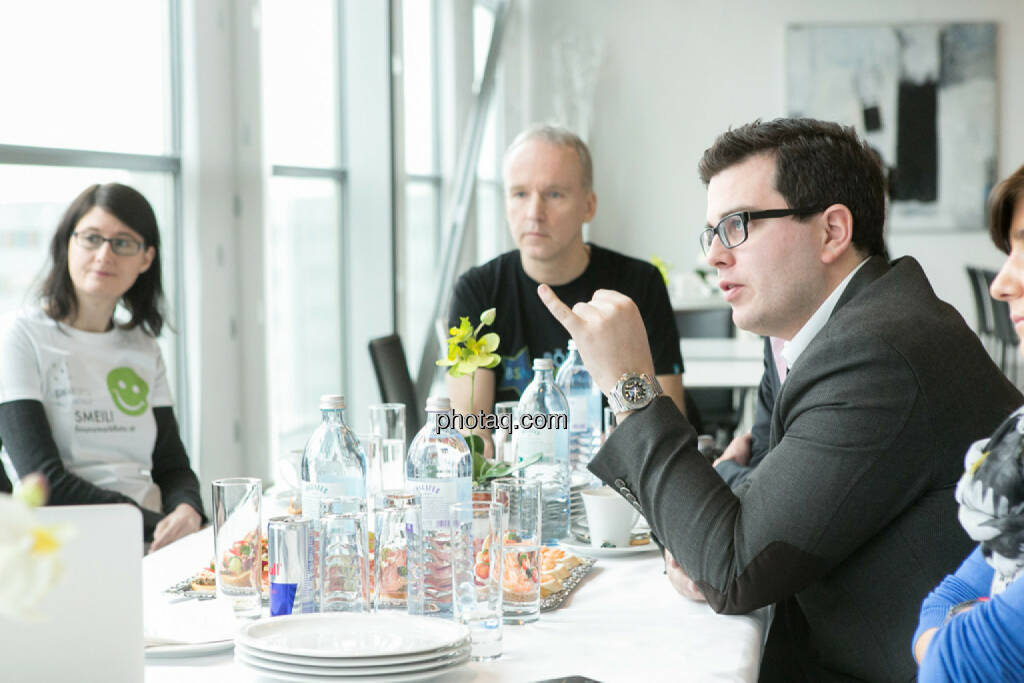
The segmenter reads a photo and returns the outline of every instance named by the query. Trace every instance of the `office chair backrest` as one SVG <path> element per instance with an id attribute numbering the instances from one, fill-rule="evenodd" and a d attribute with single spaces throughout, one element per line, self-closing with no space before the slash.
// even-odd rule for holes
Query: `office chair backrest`
<path id="1" fill-rule="evenodd" d="M 383 402 L 403 403 L 406 407 L 406 425 L 407 443 L 411 440 L 423 425 L 423 402 L 417 399 L 414 384 L 410 375 L 402 343 L 399 335 L 394 334 L 373 339 L 369 343 L 369 349 L 381 396 Z"/>
<path id="2" fill-rule="evenodd" d="M 4 467 L 0 463 L 0 493 L 11 493 L 13 489 L 12 483 L 6 474 Z M 2 450 L 2 441 L 0 441 L 0 450 Z"/>
<path id="3" fill-rule="evenodd" d="M 990 298 L 988 290 L 987 292 L 988 280 L 982 268 L 966 266 L 976 310 L 977 325 L 976 330 L 979 336 L 995 334 L 992 316 L 992 307 L 989 302 Z"/>
<path id="4" fill-rule="evenodd" d="M 686 411 L 696 419 L 691 421 L 698 433 L 722 431 L 726 442 L 731 439 L 741 418 L 745 391 L 740 391 L 738 401 L 732 389 L 691 389 L 684 386 Z M 715 308 L 691 310 L 675 310 L 675 320 L 680 338 L 733 338 L 734 326 L 731 307 Z"/>
<path id="5" fill-rule="evenodd" d="M 732 317 L 732 309 L 728 307 L 694 310 L 675 310 L 675 319 L 678 332 L 680 338 L 729 338 L 733 336 L 734 328 Z"/>

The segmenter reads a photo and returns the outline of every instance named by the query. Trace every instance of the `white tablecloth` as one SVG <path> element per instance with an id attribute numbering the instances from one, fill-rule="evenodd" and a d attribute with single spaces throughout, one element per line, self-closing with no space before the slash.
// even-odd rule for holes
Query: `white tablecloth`
<path id="1" fill-rule="evenodd" d="M 504 654 L 497 662 L 471 664 L 436 679 L 443 682 L 496 681 L 533 681 L 581 674 L 599 681 L 756 681 L 764 634 L 769 620 L 768 607 L 743 617 L 718 615 L 705 605 L 691 602 L 674 592 L 664 576 L 662 562 L 657 551 L 624 557 L 602 558 L 561 608 L 543 613 L 536 624 L 504 627 Z M 216 601 L 169 604 L 163 590 L 211 560 L 212 535 L 209 528 L 146 557 L 143 562 L 147 633 L 177 631 L 182 623 L 201 618 L 205 629 L 216 629 Z M 186 658 L 146 658 L 146 681 L 153 683 L 252 681 L 258 677 L 234 662 L 231 652 Z"/>

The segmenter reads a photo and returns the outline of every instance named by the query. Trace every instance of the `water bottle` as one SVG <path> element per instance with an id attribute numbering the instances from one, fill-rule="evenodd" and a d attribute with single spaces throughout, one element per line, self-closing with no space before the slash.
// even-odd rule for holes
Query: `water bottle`
<path id="1" fill-rule="evenodd" d="M 324 395 L 319 398 L 322 421 L 307 442 L 303 455 L 301 467 L 302 491 L 302 508 L 304 516 L 314 519 L 319 517 L 320 499 L 328 497 L 350 496 L 366 499 L 366 457 L 356 437 L 344 422 L 343 412 L 345 406 L 344 397 L 339 395 Z"/>
<path id="2" fill-rule="evenodd" d="M 406 475 L 407 487 L 420 495 L 424 536 L 424 612 L 429 616 L 451 617 L 453 613 L 451 551 L 450 505 L 458 502 L 469 503 L 472 495 L 472 461 L 468 445 L 460 433 L 452 427 L 441 428 L 438 416 L 451 414 L 450 399 L 443 397 L 430 397 L 426 403 L 427 423 L 412 440 L 406 463 Z"/>
<path id="3" fill-rule="evenodd" d="M 521 397 L 515 412 L 515 421 L 519 426 L 513 437 L 517 462 L 541 453 L 541 460 L 527 467 L 526 475 L 541 479 L 542 513 L 542 542 L 548 546 L 569 535 L 569 444 L 568 405 L 565 396 L 554 380 L 552 359 L 538 358 L 533 361 L 534 378 Z"/>
<path id="4" fill-rule="evenodd" d="M 566 396 L 569 409 L 569 454 L 571 474 L 588 483 L 597 483 L 597 478 L 587 470 L 587 465 L 600 446 L 601 442 L 603 416 L 601 391 L 582 362 L 575 341 L 570 339 L 568 343 L 568 356 L 559 369 L 556 378 L 556 384 Z"/>
<path id="5" fill-rule="evenodd" d="M 322 499 L 345 496 L 366 499 L 366 457 L 356 437 L 344 422 L 343 413 L 345 405 L 344 397 L 339 395 L 321 395 L 320 400 L 322 422 L 308 440 L 303 454 L 301 466 L 302 506 L 303 516 L 311 520 L 309 540 L 309 557 L 313 564 L 314 586 L 314 608 L 319 612 L 320 582 L 320 503 Z"/>

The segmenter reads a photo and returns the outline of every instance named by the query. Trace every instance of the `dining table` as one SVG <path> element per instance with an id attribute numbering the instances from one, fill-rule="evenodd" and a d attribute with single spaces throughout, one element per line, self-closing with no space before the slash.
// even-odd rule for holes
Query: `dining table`
<path id="1" fill-rule="evenodd" d="M 770 606 L 745 615 L 719 615 L 703 602 L 694 602 L 676 593 L 666 578 L 661 553 L 653 545 L 647 548 L 597 551 L 596 563 L 559 608 L 542 613 L 537 623 L 503 626 L 503 653 L 496 661 L 468 663 L 432 679 L 449 683 L 562 680 L 574 676 L 600 681 L 756 681 L 770 617 Z M 182 639 L 195 632 L 197 639 L 218 642 L 147 649 L 145 680 L 150 683 L 191 683 L 266 680 L 234 660 L 230 639 L 243 620 L 236 620 L 222 600 L 185 599 L 166 590 L 210 563 L 213 553 L 212 531 L 209 527 L 147 555 L 143 560 L 144 621 L 148 643 L 160 638 Z"/>

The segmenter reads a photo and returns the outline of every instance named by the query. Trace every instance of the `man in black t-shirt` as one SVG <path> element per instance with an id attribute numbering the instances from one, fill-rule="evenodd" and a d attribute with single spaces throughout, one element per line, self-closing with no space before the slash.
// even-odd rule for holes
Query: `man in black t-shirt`
<path id="1" fill-rule="evenodd" d="M 657 378 L 665 391 L 682 411 L 683 395 L 681 376 L 683 368 L 674 316 L 663 279 L 655 266 L 582 241 L 582 225 L 592 219 L 596 209 L 596 196 L 592 189 L 592 163 L 587 147 L 577 135 L 557 127 L 542 125 L 529 128 L 516 138 L 504 154 L 504 178 L 507 222 L 517 248 L 466 272 L 456 282 L 450 308 L 449 324 L 457 327 L 463 315 L 478 325 L 480 312 L 492 307 L 497 309 L 495 324 L 483 330 L 497 332 L 501 341 L 497 351 L 503 361 L 492 370 L 480 369 L 476 374 L 472 411 L 491 411 L 495 401 L 517 400 L 531 380 L 533 358 L 552 358 L 557 368 L 564 359 L 569 335 L 536 295 L 538 284 L 548 283 L 569 306 L 589 301 L 597 289 L 613 289 L 634 299 L 644 320 Z M 469 413 L 470 378 L 448 378 L 448 388 L 455 410 Z"/>

